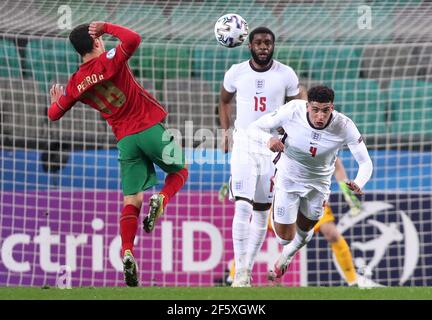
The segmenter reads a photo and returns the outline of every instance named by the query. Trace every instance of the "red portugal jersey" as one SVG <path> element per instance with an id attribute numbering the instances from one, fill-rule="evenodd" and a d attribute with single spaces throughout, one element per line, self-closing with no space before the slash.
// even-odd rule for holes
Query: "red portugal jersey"
<path id="1" fill-rule="evenodd" d="M 138 84 L 128 66 L 127 61 L 138 46 L 141 40 L 139 35 L 131 30 L 117 25 L 105 23 L 105 32 L 118 37 L 122 42 L 118 46 L 83 64 L 79 68 L 69 79 L 65 92 L 58 102 L 52 104 L 48 113 L 51 120 L 57 120 L 79 100 L 99 111 L 111 127 L 118 141 L 125 136 L 139 132 L 160 122 L 168 115 L 161 104 L 148 92 Z"/>

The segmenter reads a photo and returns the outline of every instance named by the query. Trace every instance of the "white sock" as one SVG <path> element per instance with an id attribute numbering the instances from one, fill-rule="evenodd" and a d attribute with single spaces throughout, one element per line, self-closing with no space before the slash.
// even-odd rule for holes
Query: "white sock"
<path id="1" fill-rule="evenodd" d="M 274 222 L 274 218 L 273 215 L 270 219 L 271 223 L 271 226 L 275 236 L 279 244 L 282 244 L 280 245 L 284 246 L 288 245 L 291 241 L 292 240 L 287 240 L 283 239 L 277 234 Z"/>
<path id="2" fill-rule="evenodd" d="M 232 226 L 232 234 L 234 255 L 235 263 L 235 267 L 236 271 L 241 269 L 246 268 L 245 260 L 246 256 L 249 233 L 250 221 L 250 217 L 253 210 L 253 206 L 248 201 L 239 200 L 235 202 L 235 211 Z"/>
<path id="3" fill-rule="evenodd" d="M 294 255 L 305 245 L 312 239 L 314 232 L 314 230 L 312 229 L 308 231 L 303 231 L 298 228 L 297 229 L 296 234 L 293 240 L 287 245 L 283 247 L 282 255 L 281 256 L 279 260 L 279 265 L 284 264 L 288 261 L 291 260 Z"/>
<path id="4" fill-rule="evenodd" d="M 263 211 L 258 211 L 254 210 L 252 216 L 250 227 L 249 237 L 246 258 L 246 265 L 247 269 L 252 270 L 255 260 L 257 254 L 261 248 L 266 236 L 269 210 Z"/>

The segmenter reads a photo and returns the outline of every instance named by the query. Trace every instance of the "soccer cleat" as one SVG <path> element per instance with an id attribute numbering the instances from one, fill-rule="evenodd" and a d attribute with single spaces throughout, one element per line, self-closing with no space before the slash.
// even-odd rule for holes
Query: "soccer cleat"
<path id="1" fill-rule="evenodd" d="M 273 270 L 269 270 L 267 277 L 268 281 L 273 285 L 279 285 L 281 284 L 281 280 L 283 276 L 286 272 L 291 261 L 291 259 L 288 260 L 288 261 L 284 263 L 280 263 L 279 259 L 275 264 Z"/>
<path id="2" fill-rule="evenodd" d="M 159 218 L 163 215 L 164 211 L 163 204 L 164 199 L 164 195 L 160 194 L 155 194 L 150 197 L 149 210 L 149 211 L 148 215 L 144 218 L 143 225 L 144 230 L 148 233 L 152 232 L 155 226 L 155 224 L 158 218 Z"/>
<path id="3" fill-rule="evenodd" d="M 220 188 L 218 192 L 218 198 L 219 202 L 223 202 L 228 194 L 229 187 L 228 183 L 223 183 Z"/>
<path id="4" fill-rule="evenodd" d="M 124 278 L 127 285 L 127 286 L 132 287 L 136 287 L 138 286 L 137 265 L 137 264 L 130 250 L 125 250 L 123 261 Z"/>
<path id="5" fill-rule="evenodd" d="M 234 281 L 232 282 L 231 287 L 251 287 L 251 271 L 246 269 L 241 269 L 237 271 L 234 278 Z"/>
<path id="6" fill-rule="evenodd" d="M 229 261 L 228 266 L 228 275 L 226 279 L 226 281 L 227 285 L 231 286 L 234 280 L 235 274 L 235 266 L 234 259 L 233 259 Z"/>

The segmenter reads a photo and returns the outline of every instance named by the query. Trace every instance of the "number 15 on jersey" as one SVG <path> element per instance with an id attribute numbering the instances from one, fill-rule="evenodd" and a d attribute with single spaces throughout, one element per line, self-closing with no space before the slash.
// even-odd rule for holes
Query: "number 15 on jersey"
<path id="1" fill-rule="evenodd" d="M 264 112 L 266 109 L 266 97 L 260 97 L 254 96 L 255 105 L 254 107 L 254 111 L 259 111 Z"/>

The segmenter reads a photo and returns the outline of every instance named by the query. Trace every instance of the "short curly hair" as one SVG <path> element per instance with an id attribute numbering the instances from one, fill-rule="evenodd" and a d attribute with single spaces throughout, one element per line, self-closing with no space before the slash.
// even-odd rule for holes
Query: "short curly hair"
<path id="1" fill-rule="evenodd" d="M 270 34 L 272 38 L 274 44 L 275 40 L 275 36 L 274 34 L 269 28 L 261 26 L 256 28 L 252 31 L 250 32 L 249 37 L 249 41 L 251 44 L 253 40 L 255 35 L 258 34 Z"/>
<path id="2" fill-rule="evenodd" d="M 326 86 L 320 85 L 310 88 L 307 93 L 308 97 L 308 101 L 311 102 L 313 101 L 323 103 L 329 102 L 333 102 L 334 100 L 334 91 L 330 88 Z"/>

